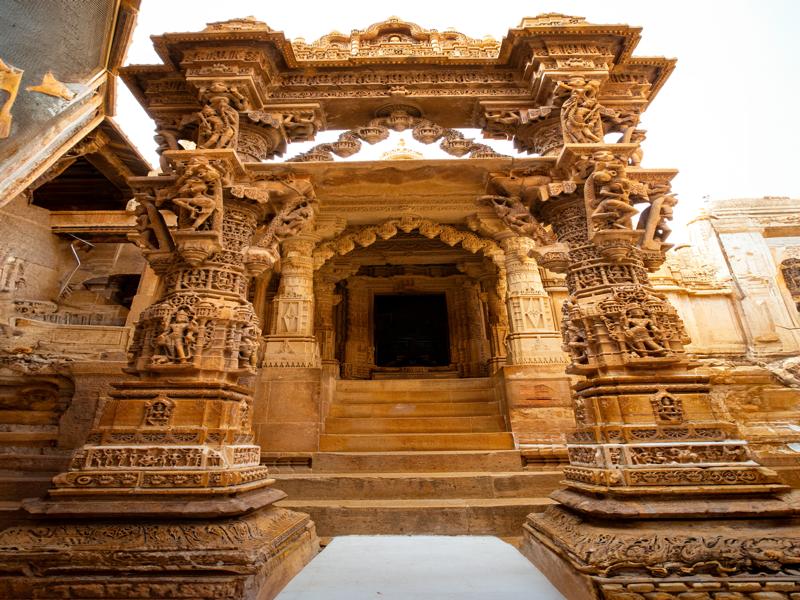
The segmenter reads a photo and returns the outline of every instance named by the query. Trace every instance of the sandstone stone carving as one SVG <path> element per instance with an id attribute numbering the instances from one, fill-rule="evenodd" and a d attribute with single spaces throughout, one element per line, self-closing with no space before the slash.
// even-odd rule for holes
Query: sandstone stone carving
<path id="1" fill-rule="evenodd" d="M 318 549 L 310 517 L 275 506 L 281 484 L 325 501 L 307 503 L 326 538 L 363 527 L 398 527 L 397 514 L 414 515 L 413 527 L 435 522 L 437 532 L 524 535 L 523 550 L 571 599 L 618 600 L 782 598 L 799 593 L 796 506 L 776 471 L 796 482 L 797 353 L 796 200 L 773 198 L 708 203 L 706 213 L 690 225 L 693 246 L 670 251 L 676 170 L 643 167 L 641 116 L 669 77 L 675 60 L 634 55 L 641 30 L 552 13 L 524 19 L 501 41 L 424 28 L 397 18 L 315 41 L 291 40 L 251 16 L 210 24 L 202 31 L 154 36 L 161 64 L 123 66 L 121 75 L 154 122 L 160 173 L 149 176 L 113 124 L 86 135 L 58 158 L 38 154 L 34 188 L 2 209 L 0 221 L 0 467 L 26 501 L 0 532 L 0 596 L 270 598 Z M 408 159 L 409 152 L 389 152 L 383 161 L 345 160 L 399 131 L 462 160 Z M 447 518 L 408 501 L 393 510 L 372 510 L 402 488 L 404 496 L 490 496 L 491 502 L 448 503 Z M 81 197 L 68 184 L 75 173 L 96 171 L 116 190 L 109 198 Z M 75 131 L 104 111 L 101 86 L 71 101 Z M 10 112 L 22 73 L 0 64 L 0 88 L 9 94 L 0 111 L 0 133 L 10 133 Z M 520 516 L 531 482 L 558 502 L 543 513 Z M 519 156 L 503 156 L 466 132 L 511 141 Z M 347 473 L 334 487 L 318 485 L 326 464 Z M 107 300 L 116 304 L 114 325 L 91 320 Z M 133 23 L 125 1 L 113 39 Z M 384 472 L 424 467 L 432 472 L 384 476 Z M 294 142 L 312 142 L 301 155 L 289 148 Z M 108 39 L 110 55 L 122 54 L 120 44 Z M 44 91 L 65 92 L 54 79 Z M 92 245 L 88 259 L 76 237 Z M 35 96 L 52 107 L 64 102 Z"/>

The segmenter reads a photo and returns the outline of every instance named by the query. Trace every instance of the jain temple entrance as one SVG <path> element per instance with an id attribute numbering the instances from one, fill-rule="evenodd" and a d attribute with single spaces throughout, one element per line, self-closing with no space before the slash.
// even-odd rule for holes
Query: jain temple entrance
<path id="1" fill-rule="evenodd" d="M 641 29 L 557 14 L 526 17 L 501 40 L 427 28 L 395 17 L 346 34 L 334 32 L 314 42 L 292 40 L 253 17 L 210 23 L 201 31 L 152 36 L 159 64 L 121 66 L 138 7 L 136 0 L 98 0 L 75 19 L 76 2 L 25 2 L 25 7 L 45 7 L 52 36 L 9 26 L 0 63 L 0 552 L 0 598 L 272 598 L 333 537 L 356 533 L 505 536 L 571 600 L 790 600 L 800 595 L 800 531 L 793 488 L 800 485 L 800 229 L 796 199 L 714 201 L 688 228 L 693 244 L 672 248 L 675 170 L 643 161 L 641 118 L 675 69 L 675 59 L 636 55 Z M 155 125 L 160 165 L 151 170 L 110 118 L 118 73 Z M 79 22 L 108 35 L 99 41 L 68 26 Z M 373 161 L 365 150 L 383 143 L 396 149 Z M 399 144 L 399 138 L 440 153 L 430 158 Z"/>

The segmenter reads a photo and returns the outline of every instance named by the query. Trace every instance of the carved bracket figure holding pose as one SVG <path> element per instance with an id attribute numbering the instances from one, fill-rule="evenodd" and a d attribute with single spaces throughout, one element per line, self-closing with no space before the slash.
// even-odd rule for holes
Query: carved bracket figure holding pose
<path id="1" fill-rule="evenodd" d="M 221 174 L 210 163 L 207 157 L 199 156 L 191 159 L 175 184 L 176 194 L 171 203 L 178 207 L 178 228 L 183 229 L 198 230 L 206 223 L 217 208 L 221 194 Z"/>
<path id="2" fill-rule="evenodd" d="M 201 97 L 206 104 L 196 115 L 199 122 L 198 139 L 198 148 L 209 149 L 236 148 L 239 129 L 239 110 L 247 109 L 247 101 L 236 86 L 229 86 L 219 81 L 211 82 L 209 87 L 200 89 Z"/>
<path id="3" fill-rule="evenodd" d="M 661 244 L 665 242 L 671 233 L 670 222 L 673 218 L 673 211 L 678 199 L 670 191 L 670 183 L 650 183 L 648 195 L 650 204 L 642 211 L 636 228 L 644 231 L 642 247 L 660 249 Z"/>
<path id="4" fill-rule="evenodd" d="M 270 202 L 275 208 L 276 212 L 269 224 L 258 234 L 254 243 L 247 249 L 245 262 L 252 276 L 256 276 L 265 270 L 275 268 L 280 259 L 280 243 L 286 239 L 297 235 L 307 226 L 313 223 L 316 213 L 317 202 L 313 186 L 308 180 L 295 178 L 291 176 L 284 176 L 262 181 L 257 184 L 259 189 L 267 192 Z"/>
<path id="5" fill-rule="evenodd" d="M 529 210 L 524 206 L 519 197 L 515 196 L 510 197 L 494 195 L 486 195 L 480 199 L 492 205 L 497 215 L 507 227 L 519 235 L 532 238 L 540 245 L 547 245 L 556 242 L 553 234 L 545 229 L 531 214 Z"/>
<path id="6" fill-rule="evenodd" d="M 603 128 L 601 118 L 601 106 L 597 99 L 600 83 L 593 80 L 587 81 L 582 77 L 574 77 L 565 82 L 561 81 L 557 83 L 555 94 L 569 93 L 569 97 L 565 100 L 561 108 L 561 118 L 562 130 L 565 143 L 603 143 Z"/>
<path id="7" fill-rule="evenodd" d="M 631 217 L 638 212 L 631 204 L 630 196 L 631 190 L 631 181 L 626 177 L 624 161 L 609 151 L 598 151 L 593 154 L 594 169 L 587 179 L 584 188 L 584 195 L 593 231 L 610 229 L 627 230 L 631 228 Z"/>

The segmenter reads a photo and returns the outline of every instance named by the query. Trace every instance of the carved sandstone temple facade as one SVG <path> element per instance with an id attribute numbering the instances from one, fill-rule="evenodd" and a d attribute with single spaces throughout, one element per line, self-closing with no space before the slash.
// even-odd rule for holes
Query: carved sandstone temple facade
<path id="1" fill-rule="evenodd" d="M 633 56 L 641 30 L 549 13 L 524 20 L 500 42 L 431 30 L 394 18 L 360 31 L 292 42 L 253 17 L 209 24 L 202 32 L 156 35 L 153 43 L 164 64 L 121 67 L 118 72 L 156 124 L 160 169 L 147 175 L 143 160 L 104 115 L 32 177 L 4 184 L 19 195 L 2 209 L 12 244 L 3 250 L 0 280 L 3 337 L 0 454 L 8 488 L 0 542 L 0 589 L 7 597 L 112 597 L 271 598 L 318 550 L 318 538 L 350 533 L 478 533 L 522 537 L 521 549 L 570 599 L 789 599 L 800 593 L 800 533 L 795 522 L 800 371 L 800 230 L 795 199 L 711 202 L 689 227 L 693 246 L 670 250 L 674 169 L 643 167 L 639 120 L 676 65 L 672 59 Z M 358 160 L 365 148 L 406 130 L 420 144 L 437 144 L 450 158 L 428 159 L 402 146 L 379 160 Z M 89 176 L 111 187 L 104 205 L 75 190 L 74 179 Z M 469 129 L 514 147 L 511 157 L 469 136 Z M 44 245 L 66 272 L 24 249 L 27 244 Z M 31 235 L 13 238 L 14 229 L 36 223 Z"/>

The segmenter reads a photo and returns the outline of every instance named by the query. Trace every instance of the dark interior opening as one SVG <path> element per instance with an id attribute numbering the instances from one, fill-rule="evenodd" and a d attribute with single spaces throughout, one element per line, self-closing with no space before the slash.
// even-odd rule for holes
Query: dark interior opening
<path id="1" fill-rule="evenodd" d="M 33 191 L 32 204 L 46 209 L 59 211 L 64 210 L 70 211 L 81 210 L 117 210 L 124 209 L 130 196 L 116 186 L 91 163 L 86 158 L 81 157 L 54 179 L 42 185 Z"/>
<path id="2" fill-rule="evenodd" d="M 446 366 L 450 364 L 449 332 L 446 299 L 445 294 L 427 294 L 425 295 L 375 295 L 374 302 L 376 365 L 380 367 L 437 366 Z"/>

